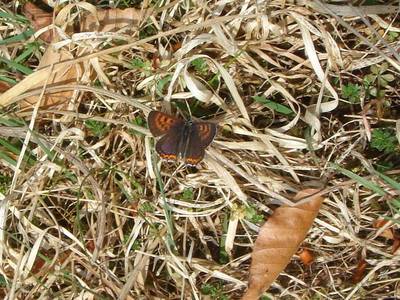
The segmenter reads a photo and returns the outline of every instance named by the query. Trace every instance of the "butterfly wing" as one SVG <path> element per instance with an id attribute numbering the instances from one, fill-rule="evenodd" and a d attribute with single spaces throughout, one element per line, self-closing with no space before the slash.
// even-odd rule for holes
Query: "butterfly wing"
<path id="1" fill-rule="evenodd" d="M 167 160 L 177 160 L 179 154 L 182 135 L 183 135 L 184 126 L 173 126 L 156 144 L 156 150 L 160 157 Z"/>
<path id="2" fill-rule="evenodd" d="M 205 152 L 206 147 L 212 142 L 216 134 L 217 128 L 215 124 L 207 122 L 199 122 L 197 123 L 193 123 L 191 129 L 189 139 L 189 143 L 187 147 L 184 159 L 186 164 L 191 165 L 195 165 L 199 163 L 203 159 Z"/>
<path id="3" fill-rule="evenodd" d="M 199 139 L 201 145 L 205 148 L 212 142 L 215 137 L 217 132 L 217 128 L 216 124 L 208 122 L 195 122 L 197 123 L 193 123 L 193 126 L 196 137 L 197 138 Z"/>
<path id="4" fill-rule="evenodd" d="M 177 118 L 159 111 L 151 111 L 148 116 L 148 124 L 150 131 L 154 137 L 157 137 L 165 134 L 170 131 L 171 127 L 176 127 L 183 126 L 184 124 L 184 120 Z"/>

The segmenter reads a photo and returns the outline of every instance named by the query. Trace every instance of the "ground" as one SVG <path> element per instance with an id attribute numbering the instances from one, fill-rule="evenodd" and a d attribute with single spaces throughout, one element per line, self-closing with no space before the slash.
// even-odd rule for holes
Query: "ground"
<path id="1" fill-rule="evenodd" d="M 400 298 L 399 224 L 400 218 L 400 103 L 398 90 L 400 65 L 400 9 L 397 1 L 177 1 L 126 1 L 83 2 L 65 1 L 59 5 L 4 0 L 0 9 L 0 196 L 2 203 L 0 207 L 0 294 L 11 299 L 240 299 L 247 288 L 251 253 L 261 225 L 282 205 L 294 205 L 297 192 L 312 188 L 325 199 L 299 250 L 261 299 L 386 299 Z M 217 134 L 209 146 L 202 143 L 201 135 L 183 139 L 191 150 L 173 148 L 185 131 L 175 128 L 167 143 L 171 153 L 197 157 L 206 149 L 205 158 L 195 166 L 185 165 L 185 157 L 177 161 L 162 160 L 155 146 L 157 140 L 149 129 L 147 117 L 151 110 L 168 112 L 172 119 L 162 119 L 164 134 L 180 118 L 193 121 L 204 132 L 216 125 Z"/>

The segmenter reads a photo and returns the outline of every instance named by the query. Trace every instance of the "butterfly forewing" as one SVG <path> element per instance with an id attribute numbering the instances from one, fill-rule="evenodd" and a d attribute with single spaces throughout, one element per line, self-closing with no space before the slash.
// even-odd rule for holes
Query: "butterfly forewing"
<path id="1" fill-rule="evenodd" d="M 192 124 L 196 132 L 197 138 L 198 138 L 200 143 L 204 148 L 208 146 L 213 140 L 215 136 L 217 131 L 217 127 L 215 124 L 208 122 L 197 122 Z"/>
<path id="2" fill-rule="evenodd" d="M 181 135 L 180 132 L 179 128 L 175 127 L 174 127 L 158 141 L 157 140 L 156 146 L 156 150 L 160 157 L 167 160 L 175 160 L 178 158 L 179 152 L 179 144 Z"/>
<path id="3" fill-rule="evenodd" d="M 176 118 L 167 114 L 157 111 L 151 111 L 148 116 L 148 125 L 151 132 L 153 136 L 157 137 L 165 134 L 170 131 L 171 127 L 176 127 L 183 126 L 185 122 L 181 119 Z"/>

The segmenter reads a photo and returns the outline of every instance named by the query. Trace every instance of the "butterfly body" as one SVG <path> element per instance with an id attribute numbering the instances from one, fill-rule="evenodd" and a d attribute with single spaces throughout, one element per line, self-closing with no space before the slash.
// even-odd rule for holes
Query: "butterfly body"
<path id="1" fill-rule="evenodd" d="M 170 160 L 175 160 L 182 159 L 187 165 L 195 165 L 203 159 L 205 153 L 205 149 L 213 140 L 216 134 L 216 125 L 209 122 L 198 122 L 190 120 L 185 120 L 157 111 L 151 111 L 148 117 L 148 123 L 151 133 L 156 137 L 161 136 L 160 140 L 157 141 L 156 146 L 156 151 L 163 159 Z"/>

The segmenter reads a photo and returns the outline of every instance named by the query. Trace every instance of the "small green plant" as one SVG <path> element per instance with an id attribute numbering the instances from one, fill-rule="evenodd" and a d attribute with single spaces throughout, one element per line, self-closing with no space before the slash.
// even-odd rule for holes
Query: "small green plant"
<path id="1" fill-rule="evenodd" d="M 399 37 L 399 33 L 398 32 L 390 31 L 389 31 L 387 35 L 387 39 L 389 42 L 393 42 L 397 41 Z"/>
<path id="2" fill-rule="evenodd" d="M 207 82 L 212 88 L 216 89 L 218 86 L 220 82 L 220 73 L 214 74 L 211 73 L 208 65 L 205 59 L 203 58 L 197 58 L 192 61 L 191 60 L 191 65 L 198 74 L 204 77 L 208 78 Z M 210 74 L 212 74 L 211 78 L 210 79 Z"/>
<path id="3" fill-rule="evenodd" d="M 226 215 L 222 216 L 222 225 L 223 233 L 220 239 L 219 246 L 219 263 L 221 264 L 225 264 L 229 262 L 229 256 L 225 248 L 226 242 L 226 235 L 228 230 L 229 218 L 228 214 L 224 214 Z"/>
<path id="4" fill-rule="evenodd" d="M 4 194 L 3 195 L 7 193 L 9 188 L 11 184 L 12 178 L 6 175 L 0 174 L 0 193 Z"/>
<path id="5" fill-rule="evenodd" d="M 189 187 L 184 189 L 182 194 L 180 195 L 180 199 L 184 201 L 188 201 L 188 202 L 193 200 L 194 196 L 193 188 Z"/>
<path id="6" fill-rule="evenodd" d="M 375 97 L 380 98 L 384 98 L 384 91 L 381 89 L 384 88 L 391 82 L 395 79 L 391 73 L 387 73 L 388 67 L 389 67 L 388 63 L 384 62 L 381 66 L 377 65 L 372 65 L 370 68 L 371 73 L 365 76 L 363 80 L 369 94 Z"/>
<path id="7" fill-rule="evenodd" d="M 220 83 L 220 74 L 218 73 L 219 74 L 215 74 L 207 81 L 210 86 L 216 90 Z"/>
<path id="8" fill-rule="evenodd" d="M 200 74 L 203 75 L 207 75 L 209 71 L 208 68 L 208 66 L 204 58 L 197 58 L 191 61 L 191 66 L 193 66 L 195 71 Z"/>
<path id="9" fill-rule="evenodd" d="M 146 60 L 146 61 L 141 58 L 137 57 L 134 57 L 130 62 L 131 65 L 133 69 L 137 69 L 143 72 L 143 75 L 148 76 L 151 74 L 151 70 L 152 66 L 151 67 L 151 62 Z"/>
<path id="10" fill-rule="evenodd" d="M 142 214 L 142 216 L 146 214 L 147 213 L 153 213 L 155 210 L 154 206 L 149 202 L 145 202 L 141 204 L 138 211 L 141 216 Z"/>
<path id="11" fill-rule="evenodd" d="M 168 75 L 163 78 L 159 79 L 157 83 L 156 90 L 157 94 L 162 97 L 163 95 L 163 91 L 166 85 L 171 81 L 172 77 L 173 76 Z"/>
<path id="12" fill-rule="evenodd" d="M 348 99 L 350 103 L 354 104 L 360 102 L 360 93 L 361 89 L 360 85 L 351 83 L 347 83 L 349 84 L 344 85 L 342 91 L 342 95 L 344 99 Z"/>
<path id="13" fill-rule="evenodd" d="M 372 133 L 371 147 L 376 149 L 387 154 L 396 152 L 398 148 L 398 142 L 394 132 L 390 129 L 386 128 L 376 128 Z"/>
<path id="14" fill-rule="evenodd" d="M 142 117 L 138 116 L 133 119 L 132 119 L 131 123 L 134 125 L 138 126 L 142 126 L 143 127 L 145 123 L 145 121 Z M 134 135 L 142 135 L 144 134 L 140 132 L 133 129 L 129 130 L 130 133 Z"/>
<path id="15" fill-rule="evenodd" d="M 99 137 L 99 138 L 103 136 L 108 132 L 109 128 L 106 123 L 94 120 L 86 120 L 85 123 L 86 128 L 90 131 L 97 137 Z"/>
<path id="16" fill-rule="evenodd" d="M 257 210 L 253 207 L 250 206 L 245 208 L 245 218 L 251 222 L 255 224 L 259 224 L 263 222 L 264 221 L 264 217 L 262 214 L 258 214 Z"/>
<path id="17" fill-rule="evenodd" d="M 225 295 L 223 293 L 222 283 L 216 283 L 212 284 L 208 283 L 204 283 L 201 288 L 201 290 L 202 294 L 207 295 L 211 297 L 211 299 L 220 300 L 228 300 L 229 298 Z"/>
<path id="18" fill-rule="evenodd" d="M 147 25 L 139 31 L 139 39 L 143 39 L 154 35 L 157 33 L 157 30 L 155 26 L 151 24 Z"/>

